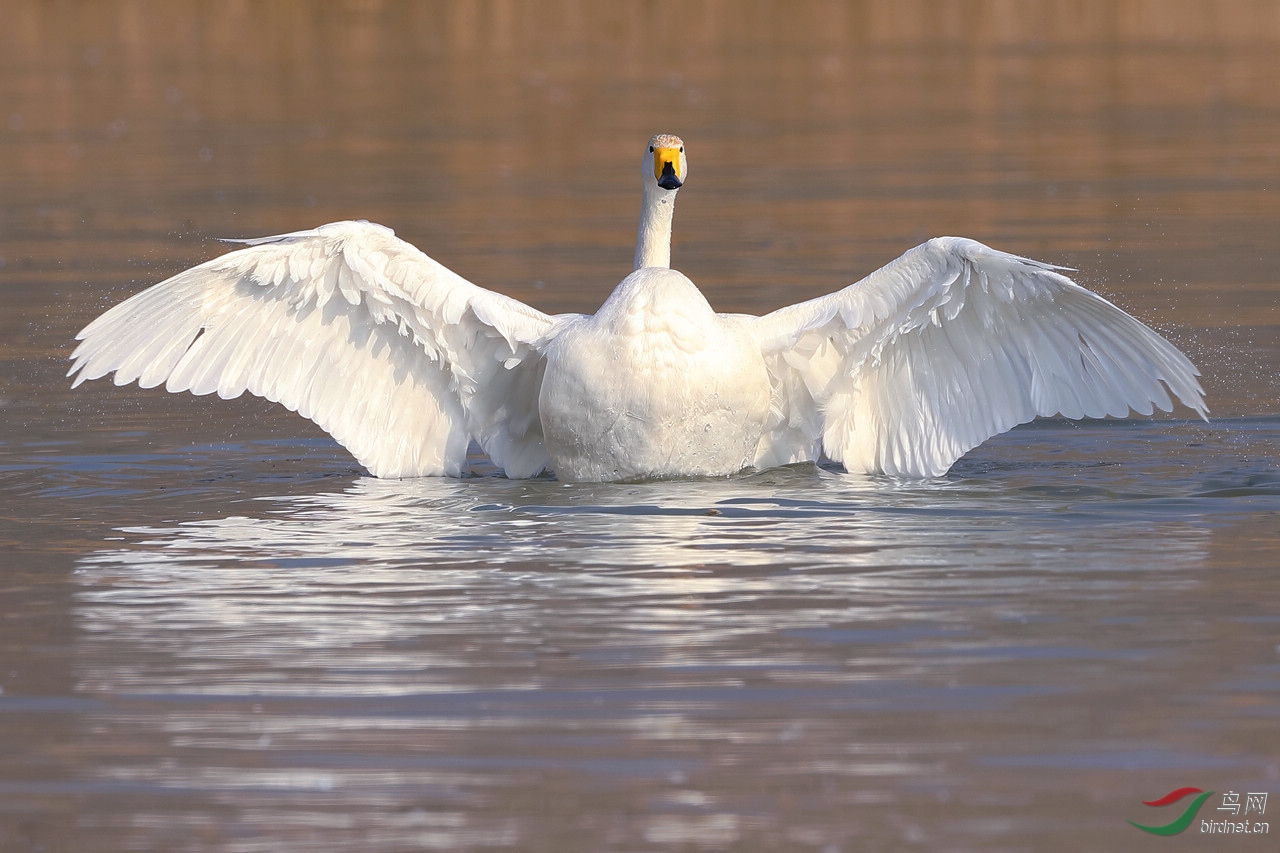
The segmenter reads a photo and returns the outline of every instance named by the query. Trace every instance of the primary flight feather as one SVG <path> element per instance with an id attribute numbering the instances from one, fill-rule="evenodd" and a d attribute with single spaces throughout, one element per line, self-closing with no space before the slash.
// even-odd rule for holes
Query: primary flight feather
<path id="1" fill-rule="evenodd" d="M 684 144 L 677 136 L 653 137 L 641 163 L 643 197 L 634 268 L 594 315 L 547 315 L 514 299 L 477 287 L 375 223 L 341 222 L 276 237 L 242 241 L 245 247 L 185 271 L 115 306 L 81 330 L 71 369 L 76 384 L 114 372 L 114 382 L 233 398 L 248 390 L 316 421 L 377 477 L 460 475 L 472 440 L 510 477 L 530 477 L 550 468 L 562 480 L 605 481 L 664 476 L 719 475 L 829 457 L 852 471 L 921 478 L 945 473 L 960 456 L 986 439 L 1038 416 L 1105 417 L 1172 409 L 1171 393 L 1203 417 L 1207 414 L 1195 366 L 1163 337 L 1049 265 L 997 251 L 964 238 L 934 238 L 844 290 L 760 316 L 717 314 L 690 280 L 669 266 L 674 198 L 688 176 Z"/>

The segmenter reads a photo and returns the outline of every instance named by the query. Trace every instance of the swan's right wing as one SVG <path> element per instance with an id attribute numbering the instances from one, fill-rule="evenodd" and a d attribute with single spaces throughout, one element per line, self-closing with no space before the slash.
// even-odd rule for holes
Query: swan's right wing
<path id="1" fill-rule="evenodd" d="M 114 384 L 166 385 L 166 389 L 233 398 L 246 391 L 281 404 L 317 422 L 377 477 L 402 477 L 461 473 L 472 437 L 510 477 L 530 477 L 549 465 L 536 406 L 545 346 L 558 321 L 517 301 L 473 285 L 382 227 L 364 222 L 338 222 L 312 230 L 245 242 L 248 246 L 185 271 L 113 307 L 81 331 L 72 369 L 76 385 L 114 371 Z"/>
<path id="2" fill-rule="evenodd" d="M 773 412 L 759 450 L 758 467 L 818 458 L 819 450 L 851 471 L 922 477 L 942 475 L 961 455 L 988 438 L 1039 416 L 1098 417 L 1171 410 L 1170 391 L 1203 417 L 1206 413 L 1196 367 L 1167 340 L 1112 304 L 1072 282 L 1054 266 L 1000 252 L 970 239 L 943 237 L 926 242 L 857 283 L 835 293 L 775 311 L 754 323 L 773 380 Z"/>

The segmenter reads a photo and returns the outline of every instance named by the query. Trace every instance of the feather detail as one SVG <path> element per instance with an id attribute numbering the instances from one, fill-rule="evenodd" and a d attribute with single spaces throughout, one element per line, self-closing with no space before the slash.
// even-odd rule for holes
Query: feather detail
<path id="1" fill-rule="evenodd" d="M 476 439 L 500 467 L 509 461 L 512 476 L 532 476 L 549 465 L 538 424 L 536 383 L 527 388 L 524 381 L 541 375 L 542 347 L 555 335 L 558 319 L 472 284 L 394 236 L 390 229 L 364 222 L 338 222 L 312 230 L 241 242 L 246 247 L 195 267 L 130 298 L 93 321 L 80 333 L 70 372 L 75 384 L 115 372 L 115 381 L 230 398 L 247 391 L 282 404 L 319 423 L 375 475 L 389 477 L 461 473 L 469 440 Z"/>
<path id="2" fill-rule="evenodd" d="M 770 368 L 773 413 L 761 442 L 757 465 L 790 457 L 820 434 L 822 451 L 849 470 L 912 477 L 940 476 L 963 454 L 991 436 L 1039 416 L 1105 417 L 1172 409 L 1171 393 L 1202 417 L 1208 416 L 1194 365 L 1165 339 L 1120 309 L 1061 275 L 1062 268 L 1003 253 L 972 240 L 946 237 L 928 241 L 858 283 L 833 294 L 784 308 L 758 319 L 753 327 Z"/>

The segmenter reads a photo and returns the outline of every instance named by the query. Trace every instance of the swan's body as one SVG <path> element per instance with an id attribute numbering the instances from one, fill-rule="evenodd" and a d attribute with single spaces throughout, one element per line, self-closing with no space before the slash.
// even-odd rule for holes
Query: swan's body
<path id="1" fill-rule="evenodd" d="M 851 470 L 914 477 L 942 475 L 967 449 L 1034 416 L 1101 417 L 1172 408 L 1168 390 L 1203 417 L 1206 413 L 1194 365 L 1157 333 L 1048 266 L 956 237 L 930 240 L 850 288 L 761 316 L 716 314 L 688 278 L 669 268 L 673 201 L 687 174 L 682 141 L 658 135 L 641 165 L 644 191 L 634 269 L 594 315 L 549 315 L 468 282 L 377 225 L 348 221 L 259 241 L 173 277 L 107 311 L 83 330 L 71 370 L 76 384 L 115 371 L 114 381 L 232 398 L 248 390 L 314 419 L 377 477 L 459 475 L 473 440 L 511 477 L 530 477 L 550 468 L 564 480 L 604 481 L 656 476 L 721 475 L 829 456 Z"/>
<path id="2" fill-rule="evenodd" d="M 546 369 L 539 400 L 543 430 L 553 469 L 578 480 L 609 481 L 656 475 L 713 475 L 733 473 L 753 465 L 769 408 L 769 380 L 762 353 L 744 320 L 716 314 L 690 280 L 677 271 L 646 266 L 625 278 L 595 315 L 571 320 L 546 349 Z"/>

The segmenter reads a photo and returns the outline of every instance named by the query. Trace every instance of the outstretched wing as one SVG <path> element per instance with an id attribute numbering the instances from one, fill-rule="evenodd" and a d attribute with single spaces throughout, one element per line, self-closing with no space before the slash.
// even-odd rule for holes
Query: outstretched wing
<path id="1" fill-rule="evenodd" d="M 472 437 L 510 477 L 530 477 L 549 465 L 538 416 L 537 398 L 543 364 L 541 351 L 557 320 L 507 297 L 477 287 L 398 238 L 390 229 L 366 222 L 338 222 L 301 232 L 245 242 L 248 246 L 174 276 L 110 309 L 80 332 L 70 372 L 77 384 L 115 371 L 114 384 L 130 384 L 234 398 L 246 391 L 279 403 L 318 423 L 377 477 L 402 477 L 461 473 Z"/>
<path id="2" fill-rule="evenodd" d="M 761 467 L 817 458 L 820 451 L 850 470 L 913 477 L 940 476 L 965 452 L 992 436 L 1039 416 L 1104 417 L 1172 409 L 1169 391 L 1203 417 L 1207 414 L 1195 366 L 1163 337 L 1102 298 L 1076 285 L 1054 266 L 999 252 L 970 239 L 946 237 L 930 240 L 857 283 L 835 293 L 775 311 L 754 323 L 773 381 L 773 409 L 756 465 Z"/>

